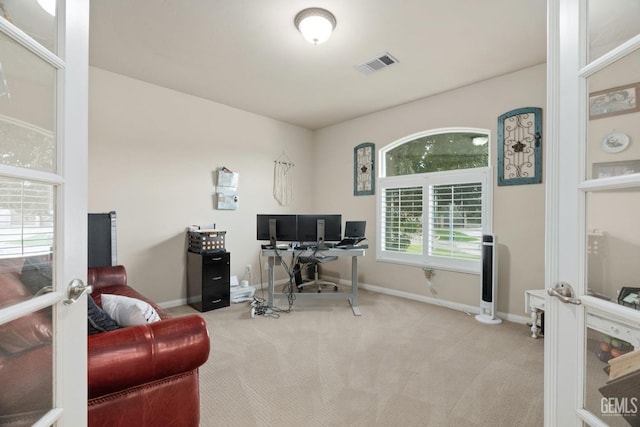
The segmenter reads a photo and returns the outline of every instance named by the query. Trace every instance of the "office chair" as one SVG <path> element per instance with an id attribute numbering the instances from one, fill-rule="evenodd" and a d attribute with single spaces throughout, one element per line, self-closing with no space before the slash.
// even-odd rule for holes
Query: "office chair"
<path id="1" fill-rule="evenodd" d="M 335 261 L 338 257 L 336 256 L 326 256 L 314 253 L 312 256 L 302 256 L 297 260 L 304 266 L 311 267 L 313 272 L 313 280 L 301 281 L 301 275 L 296 277 L 296 284 L 298 292 L 302 292 L 303 288 L 307 286 L 317 286 L 317 292 L 321 294 L 323 287 L 334 286 L 334 292 L 338 290 L 338 287 L 336 283 L 319 279 L 319 264 Z"/>

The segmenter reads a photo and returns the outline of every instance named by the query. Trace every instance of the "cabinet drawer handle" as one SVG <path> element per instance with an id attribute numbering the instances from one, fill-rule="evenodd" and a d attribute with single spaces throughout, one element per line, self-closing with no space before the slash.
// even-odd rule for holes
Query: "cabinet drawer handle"
<path id="1" fill-rule="evenodd" d="M 222 301 L 222 299 L 219 299 L 211 301 L 212 304 L 218 303 Z"/>
<path id="2" fill-rule="evenodd" d="M 217 257 L 215 258 L 211 258 L 211 261 L 218 261 L 222 260 L 222 257 Z"/>
<path id="3" fill-rule="evenodd" d="M 212 280 L 218 280 L 222 279 L 222 276 L 215 276 L 217 277 L 213 277 Z"/>

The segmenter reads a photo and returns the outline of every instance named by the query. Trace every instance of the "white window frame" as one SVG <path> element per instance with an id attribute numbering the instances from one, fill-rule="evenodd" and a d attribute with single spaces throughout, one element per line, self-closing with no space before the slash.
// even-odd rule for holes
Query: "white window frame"
<path id="1" fill-rule="evenodd" d="M 386 177 L 386 160 L 385 156 L 387 152 L 403 144 L 425 136 L 437 134 L 466 132 L 471 133 L 486 133 L 491 141 L 490 131 L 486 129 L 466 128 L 442 128 L 414 134 L 391 143 L 379 151 L 379 175 L 377 179 L 376 212 L 376 260 L 407 265 L 477 274 L 481 273 L 481 261 L 434 256 L 428 254 L 429 234 L 427 229 L 430 225 L 429 210 L 429 187 L 434 185 L 474 183 L 479 182 L 482 186 L 482 234 L 491 234 L 493 230 L 493 171 L 491 165 L 491 150 L 489 150 L 488 163 L 487 167 Z M 421 254 L 388 251 L 384 249 L 384 233 L 382 229 L 385 189 L 409 187 L 422 187 L 422 225 L 423 229 Z"/>

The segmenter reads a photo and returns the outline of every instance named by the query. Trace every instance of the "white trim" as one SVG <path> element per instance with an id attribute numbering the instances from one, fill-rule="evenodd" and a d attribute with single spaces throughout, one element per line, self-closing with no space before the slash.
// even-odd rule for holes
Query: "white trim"
<path id="1" fill-rule="evenodd" d="M 634 51 L 640 48 L 640 34 L 635 36 L 588 64 L 580 70 L 579 77 L 586 78 L 604 69 L 618 60 L 630 54 Z"/>
<path id="2" fill-rule="evenodd" d="M 59 185 L 65 182 L 64 178 L 60 175 L 53 173 L 13 166 L 0 164 L 0 175 L 13 178 L 52 184 L 53 185 Z"/>
<path id="3" fill-rule="evenodd" d="M 557 261 L 558 249 L 558 189 L 557 185 L 559 173 L 558 161 L 559 135 L 558 125 L 559 121 L 559 31 L 559 20 L 560 0 L 547 0 L 547 62 L 546 79 L 547 83 L 546 124 L 546 132 L 545 203 L 545 287 L 549 288 L 557 281 L 558 273 Z M 558 375 L 557 366 L 553 361 L 558 347 L 557 336 L 557 325 L 553 322 L 547 322 L 545 326 L 544 361 L 544 425 L 552 427 L 557 425 L 557 381 Z M 546 318 L 554 318 L 556 314 L 557 302 L 552 302 L 545 304 Z"/>
<path id="4" fill-rule="evenodd" d="M 37 42 L 29 35 L 2 17 L 0 15 L 0 32 L 6 34 L 11 39 L 15 41 L 43 60 L 57 69 L 61 69 L 65 67 L 65 62 L 63 60 Z"/>
<path id="5" fill-rule="evenodd" d="M 45 129 L 27 122 L 11 117 L 0 114 L 0 120 L 4 121 L 8 123 L 22 127 L 32 131 L 34 131 L 46 136 L 53 138 L 55 134 L 50 130 Z"/>
<path id="6" fill-rule="evenodd" d="M 623 175 L 611 177 L 587 180 L 581 183 L 578 187 L 581 191 L 590 192 L 616 190 L 640 187 L 640 174 L 631 174 L 629 175 Z"/>
<path id="7" fill-rule="evenodd" d="M 8 323 L 21 317 L 58 303 L 64 299 L 64 295 L 59 292 L 51 292 L 36 298 L 32 298 L 20 303 L 8 306 L 4 308 L 0 309 L 0 325 Z"/>
<path id="8" fill-rule="evenodd" d="M 358 288 L 387 295 L 393 296 L 440 306 L 469 314 L 480 314 L 480 308 L 476 306 L 471 306 L 446 300 L 426 296 L 398 290 L 383 287 L 369 284 L 359 283 Z M 498 312 L 497 316 L 505 320 L 525 325 L 532 320 L 528 317 Z M 339 284 L 348 286 L 351 285 L 351 280 L 340 279 Z"/>

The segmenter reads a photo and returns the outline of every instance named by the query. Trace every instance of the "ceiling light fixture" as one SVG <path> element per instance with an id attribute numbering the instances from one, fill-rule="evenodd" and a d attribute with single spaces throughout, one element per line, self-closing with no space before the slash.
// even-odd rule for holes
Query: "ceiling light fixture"
<path id="1" fill-rule="evenodd" d="M 54 0 L 37 0 L 38 3 L 49 15 L 54 16 L 56 15 L 56 1 Z"/>
<path id="2" fill-rule="evenodd" d="M 295 16 L 294 23 L 296 27 L 301 33 L 306 40 L 315 45 L 320 44 L 328 40 L 336 26 L 336 17 L 330 12 L 321 8 L 308 8 L 301 11 Z"/>
<path id="3" fill-rule="evenodd" d="M 488 141 L 488 137 L 484 136 L 478 136 L 480 137 L 476 137 L 472 138 L 472 144 L 475 146 L 480 146 L 485 145 Z"/>

